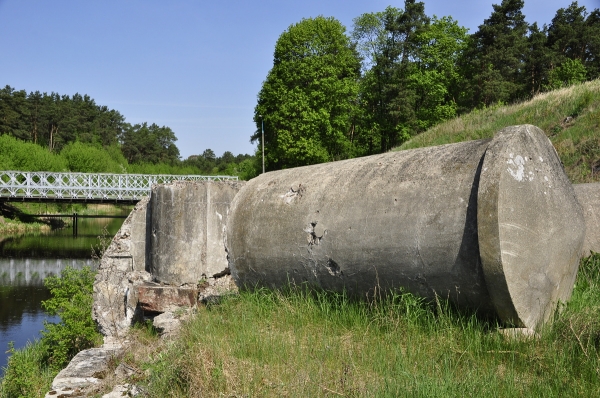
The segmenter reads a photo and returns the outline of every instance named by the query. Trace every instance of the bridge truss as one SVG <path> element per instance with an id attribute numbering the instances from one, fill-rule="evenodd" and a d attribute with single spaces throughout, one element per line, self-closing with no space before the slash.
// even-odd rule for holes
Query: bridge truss
<path id="1" fill-rule="evenodd" d="M 215 181 L 238 180 L 238 176 L 166 175 L 122 174 L 88 173 L 46 172 L 0 171 L 0 200 L 22 199 L 85 201 L 124 201 L 129 202 L 136 201 L 150 194 L 151 189 L 154 184 L 161 184 L 176 181 Z"/>

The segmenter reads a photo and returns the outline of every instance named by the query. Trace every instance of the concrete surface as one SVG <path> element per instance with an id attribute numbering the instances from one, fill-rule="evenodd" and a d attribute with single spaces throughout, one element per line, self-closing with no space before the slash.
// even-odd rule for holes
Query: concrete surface
<path id="1" fill-rule="evenodd" d="M 581 209 L 553 148 L 543 133 L 533 126 L 524 125 L 507 129 L 492 139 L 397 152 L 267 173 L 248 182 L 233 200 L 227 225 L 227 247 L 230 270 L 238 286 L 281 288 L 289 283 L 300 284 L 363 296 L 371 294 L 377 289 L 387 290 L 402 287 L 415 294 L 431 299 L 437 295 L 463 307 L 498 315 L 504 323 L 533 329 L 551 316 L 558 302 L 568 299 L 572 289 L 583 237 L 583 222 Z"/>
<path id="2" fill-rule="evenodd" d="M 204 181 L 200 182 L 175 182 L 168 184 L 153 186 L 150 201 L 151 217 L 151 232 L 148 249 L 150 258 L 149 269 L 155 281 L 176 286 L 197 284 L 203 279 L 217 276 L 228 271 L 228 265 L 224 245 L 224 229 L 230 203 L 235 195 L 243 184 L 242 182 L 225 182 Z"/>
<path id="3" fill-rule="evenodd" d="M 478 229 L 480 252 L 486 282 L 496 310 L 501 319 L 516 326 L 534 329 L 552 317 L 559 302 L 565 302 L 570 298 L 578 268 L 585 231 L 583 212 L 575 196 L 573 188 L 552 145 L 543 131 L 532 125 L 511 126 L 498 132 L 486 150 L 482 168 L 478 193 Z"/>
<path id="4" fill-rule="evenodd" d="M 312 286 L 337 291 L 345 290 L 351 294 L 364 297 L 378 289 L 404 288 L 415 294 L 432 299 L 437 295 L 449 299 L 456 304 L 486 312 L 494 312 L 481 268 L 477 235 L 476 203 L 479 167 L 489 139 L 385 154 L 266 173 L 248 182 L 240 191 L 232 203 L 227 228 L 227 246 L 231 271 L 238 286 L 279 288 L 289 283 L 307 283 Z"/>
<path id="5" fill-rule="evenodd" d="M 152 280 L 151 275 L 145 271 L 146 265 L 146 258 L 145 247 L 148 199 L 146 198 L 138 202 L 117 233 L 104 253 L 94 282 L 92 316 L 98 325 L 100 332 L 105 336 L 122 336 L 130 327 L 135 317 L 141 315 L 139 309 L 135 286 Z"/>
<path id="6" fill-rule="evenodd" d="M 600 253 L 600 183 L 589 183 L 587 184 L 574 184 L 573 186 L 577 199 L 582 207 L 586 226 L 586 234 L 582 250 L 582 257 L 587 257 L 593 252 Z"/>

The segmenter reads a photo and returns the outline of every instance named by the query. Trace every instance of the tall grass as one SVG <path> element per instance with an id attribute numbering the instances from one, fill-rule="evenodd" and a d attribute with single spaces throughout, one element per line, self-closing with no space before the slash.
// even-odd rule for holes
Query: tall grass
<path id="1" fill-rule="evenodd" d="M 540 331 L 540 338 L 509 339 L 497 332 L 497 325 L 472 314 L 459 312 L 442 301 L 431 305 L 412 295 L 402 292 L 366 302 L 354 301 L 340 294 L 312 293 L 294 288 L 284 292 L 260 290 L 252 292 L 246 291 L 203 309 L 186 326 L 178 339 L 139 367 L 147 368 L 150 375 L 146 381 L 151 396 L 195 397 L 218 396 L 440 396 L 597 396 L 600 392 L 599 368 L 600 318 L 600 254 L 583 261 L 574 296 L 553 324 Z"/>
<path id="2" fill-rule="evenodd" d="M 575 183 L 600 181 L 600 79 L 589 82 L 541 94 L 529 101 L 508 106 L 498 106 L 477 110 L 436 126 L 404 143 L 398 150 L 445 144 L 492 137 L 495 132 L 507 126 L 523 124 L 533 124 L 545 131 L 555 147 L 570 179 Z"/>

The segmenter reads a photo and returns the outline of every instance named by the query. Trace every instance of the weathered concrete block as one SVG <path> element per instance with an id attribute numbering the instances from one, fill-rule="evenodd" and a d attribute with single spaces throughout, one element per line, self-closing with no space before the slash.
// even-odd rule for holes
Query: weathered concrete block
<path id="1" fill-rule="evenodd" d="M 92 315 L 99 327 L 101 333 L 105 336 L 121 336 L 128 329 L 137 313 L 137 298 L 134 286 L 151 280 L 151 275 L 145 271 L 146 263 L 145 243 L 148 200 L 147 198 L 138 202 L 117 233 L 104 253 L 94 282 Z"/>
<path id="2" fill-rule="evenodd" d="M 101 347 L 88 349 L 81 351 L 73 358 L 66 368 L 60 371 L 53 381 L 52 386 L 53 390 L 65 388 L 84 388 L 97 383 L 107 375 L 110 360 L 117 354 L 117 350 L 106 349 Z"/>
<path id="3" fill-rule="evenodd" d="M 569 298 L 578 265 L 578 255 L 583 239 L 583 221 L 580 207 L 551 144 L 542 131 L 533 126 L 525 125 L 502 130 L 492 139 L 404 151 L 267 173 L 248 182 L 233 200 L 227 225 L 227 247 L 231 272 L 237 284 L 245 287 L 264 286 L 278 288 L 290 283 L 305 283 L 320 288 L 363 295 L 378 289 L 388 290 L 401 287 L 426 298 L 442 297 L 464 307 L 498 315 L 503 321 L 524 327 L 536 327 L 553 313 L 557 303 Z M 560 231 L 568 231 L 568 238 Z"/>
<path id="4" fill-rule="evenodd" d="M 146 283 L 136 287 L 137 291 L 138 302 L 142 310 L 148 312 L 164 312 L 176 307 L 195 307 L 197 303 L 198 289 L 194 288 L 189 288 L 159 285 L 151 283 Z"/>
<path id="5" fill-rule="evenodd" d="M 534 126 L 513 126 L 498 132 L 486 150 L 478 190 L 478 233 L 481 258 L 487 286 L 500 318 L 516 325 L 533 328 L 550 319 L 556 308 L 558 302 L 565 302 L 570 298 L 578 268 L 585 227 L 582 210 L 575 196 L 572 186 L 552 145 L 544 133 Z"/>
<path id="6" fill-rule="evenodd" d="M 575 192 L 577 198 L 582 207 L 586 226 L 586 234 L 582 250 L 582 257 L 589 256 L 592 251 L 595 252 L 600 253 L 600 183 L 589 183 L 587 184 L 577 184 L 573 185 Z"/>
<path id="7" fill-rule="evenodd" d="M 195 285 L 202 279 L 225 273 L 228 267 L 224 245 L 224 229 L 230 203 L 243 184 L 242 182 L 225 182 L 203 181 L 201 182 L 177 182 L 153 187 L 151 197 L 151 220 L 150 271 L 155 279 L 160 282 L 177 286 L 187 284 Z"/>

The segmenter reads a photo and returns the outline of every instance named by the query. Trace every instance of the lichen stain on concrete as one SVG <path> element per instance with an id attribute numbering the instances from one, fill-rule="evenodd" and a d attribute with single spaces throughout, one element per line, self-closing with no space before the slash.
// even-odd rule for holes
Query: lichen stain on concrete
<path id="1" fill-rule="evenodd" d="M 513 158 L 512 152 L 510 155 L 510 159 L 507 160 L 507 163 L 512 167 L 508 167 L 507 170 L 516 181 L 523 181 L 525 178 L 527 181 L 531 181 L 534 179 L 534 175 L 531 171 L 525 175 L 525 164 L 527 161 L 527 157 L 522 157 L 521 155 L 517 155 Z"/>

